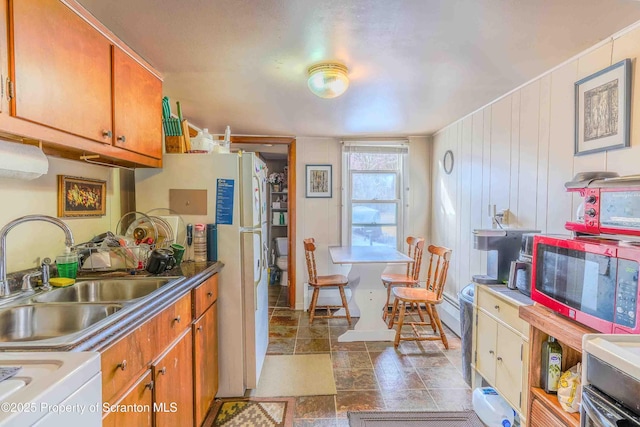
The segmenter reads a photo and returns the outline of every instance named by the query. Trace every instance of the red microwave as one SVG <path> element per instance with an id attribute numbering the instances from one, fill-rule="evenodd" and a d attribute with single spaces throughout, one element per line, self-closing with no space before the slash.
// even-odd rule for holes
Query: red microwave
<path id="1" fill-rule="evenodd" d="M 636 334 L 640 333 L 640 325 L 637 318 L 640 310 L 638 283 L 640 259 L 640 245 L 595 237 L 572 237 L 536 235 L 534 238 L 531 299 L 563 315 L 603 333 L 619 333 Z"/>

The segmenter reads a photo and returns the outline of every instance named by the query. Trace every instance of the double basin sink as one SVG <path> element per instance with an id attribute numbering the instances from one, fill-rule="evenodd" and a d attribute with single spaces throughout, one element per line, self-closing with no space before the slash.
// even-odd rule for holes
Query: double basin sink
<path id="1" fill-rule="evenodd" d="M 167 277 L 157 278 L 104 279 L 80 281 L 69 287 L 53 289 L 21 300 L 18 304 L 0 308 L 0 343 L 8 343 L 12 342 L 25 343 L 67 336 L 86 330 L 126 308 L 141 302 L 151 294 L 176 279 Z"/>

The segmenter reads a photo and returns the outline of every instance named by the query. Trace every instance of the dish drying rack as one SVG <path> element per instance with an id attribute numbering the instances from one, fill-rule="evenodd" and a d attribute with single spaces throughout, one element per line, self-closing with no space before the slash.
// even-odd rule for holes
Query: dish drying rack
<path id="1" fill-rule="evenodd" d="M 128 270 L 139 270 L 144 269 L 150 252 L 156 248 L 168 248 L 174 241 L 172 227 L 162 218 L 155 216 L 150 216 L 137 212 L 129 212 L 120 219 L 116 228 L 117 234 L 107 232 L 95 237 L 90 241 L 74 246 L 75 250 L 79 257 L 79 271 L 105 271 Z"/>

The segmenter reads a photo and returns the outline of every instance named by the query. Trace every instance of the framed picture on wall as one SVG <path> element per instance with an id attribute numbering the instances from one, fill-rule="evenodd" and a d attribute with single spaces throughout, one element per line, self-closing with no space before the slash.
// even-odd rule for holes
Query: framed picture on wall
<path id="1" fill-rule="evenodd" d="M 620 148 L 629 147 L 630 143 L 630 114 L 631 92 L 631 59 L 626 59 L 580 80 L 575 83 L 575 155 L 581 155 Z"/>
<path id="2" fill-rule="evenodd" d="M 58 217 L 73 217 L 104 216 L 106 213 L 106 181 L 61 175 L 58 175 Z"/>
<path id="3" fill-rule="evenodd" d="M 306 198 L 332 198 L 332 165 L 306 165 Z"/>

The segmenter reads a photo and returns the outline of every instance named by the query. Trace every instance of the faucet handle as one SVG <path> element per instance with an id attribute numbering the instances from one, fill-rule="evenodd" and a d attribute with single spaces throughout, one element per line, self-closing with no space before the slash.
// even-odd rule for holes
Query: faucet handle
<path id="1" fill-rule="evenodd" d="M 34 277 L 41 276 L 43 272 L 39 271 L 33 271 L 35 272 L 28 273 L 23 276 L 23 281 L 21 289 L 22 292 L 27 292 L 32 293 L 35 291 L 34 290 L 31 285 L 31 278 Z"/>

